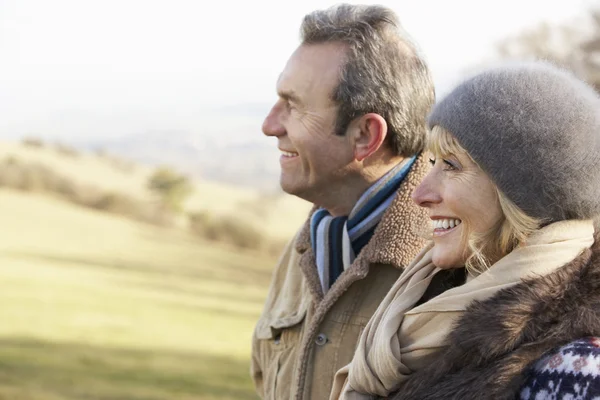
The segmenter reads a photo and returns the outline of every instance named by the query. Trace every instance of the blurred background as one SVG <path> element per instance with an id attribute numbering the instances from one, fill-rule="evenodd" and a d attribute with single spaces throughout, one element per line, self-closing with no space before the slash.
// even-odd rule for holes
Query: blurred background
<path id="1" fill-rule="evenodd" d="M 275 140 L 263 136 L 259 127 L 275 98 L 275 81 L 298 41 L 298 30 L 303 14 L 338 2 L 307 0 L 293 2 L 162 0 L 0 0 L 0 299 L 0 400 L 73 400 L 256 399 L 248 373 L 251 333 L 262 306 L 278 253 L 306 217 L 309 205 L 278 190 L 279 157 Z M 440 97 L 465 75 L 501 59 L 544 57 L 571 68 L 581 77 L 600 89 L 600 2 L 578 0 L 497 0 L 481 1 L 406 0 L 377 2 L 394 8 L 430 63 Z"/>

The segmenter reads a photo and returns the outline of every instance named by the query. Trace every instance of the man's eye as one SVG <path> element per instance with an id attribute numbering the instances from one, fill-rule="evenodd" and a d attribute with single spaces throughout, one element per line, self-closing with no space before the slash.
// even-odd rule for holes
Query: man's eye
<path id="1" fill-rule="evenodd" d="M 432 166 L 435 165 L 436 159 L 434 158 L 429 158 L 429 161 Z"/>

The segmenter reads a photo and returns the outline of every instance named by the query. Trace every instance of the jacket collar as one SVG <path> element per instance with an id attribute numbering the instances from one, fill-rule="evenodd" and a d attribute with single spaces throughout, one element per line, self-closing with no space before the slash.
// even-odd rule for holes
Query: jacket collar
<path id="1" fill-rule="evenodd" d="M 408 265 L 426 243 L 422 231 L 427 225 L 427 211 L 413 203 L 411 196 L 413 191 L 428 171 L 429 166 L 422 153 L 417 158 L 410 171 L 403 181 L 395 198 L 383 216 L 375 231 L 373 236 L 349 268 L 338 279 L 327 293 L 327 297 L 338 297 L 337 292 L 343 291 L 353 282 L 366 276 L 371 265 L 380 264 L 392 265 L 396 268 L 401 269 Z M 301 256 L 300 265 L 308 282 L 313 297 L 318 301 L 324 299 L 316 268 L 315 256 L 311 247 L 310 236 L 310 217 L 316 210 L 316 206 L 311 212 L 297 238 L 296 249 Z"/>

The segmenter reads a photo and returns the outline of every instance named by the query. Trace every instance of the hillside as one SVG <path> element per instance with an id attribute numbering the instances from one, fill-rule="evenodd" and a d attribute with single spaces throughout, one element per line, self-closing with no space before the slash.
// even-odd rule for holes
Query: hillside
<path id="1" fill-rule="evenodd" d="M 0 233 L 0 343 L 0 399 L 23 400 L 68 400 L 91 399 L 116 400 L 174 400 L 256 399 L 248 373 L 251 332 L 261 309 L 276 258 L 273 254 L 236 248 L 217 242 L 204 240 L 177 223 L 168 228 L 137 221 L 131 217 L 91 208 L 44 190 L 18 190 L 0 187 L 0 220 L 5 228 Z M 117 193 L 145 201 L 153 197 L 146 186 L 154 168 L 103 153 L 81 152 L 67 146 L 32 142 L 0 142 L 0 158 L 6 171 L 30 165 L 38 165 L 93 192 Z M 197 179 L 193 179 L 194 192 L 185 205 L 185 213 L 198 211 L 231 217 L 236 222 L 253 224 L 277 243 L 289 239 L 306 217 L 310 205 L 291 196 Z"/>
<path id="2" fill-rule="evenodd" d="M 25 146 L 20 142 L 0 142 L 0 153 L 5 158 L 14 158 L 21 161 L 39 163 L 75 182 L 93 186 L 102 190 L 121 193 L 141 199 L 150 199 L 151 195 L 146 186 L 149 177 L 155 169 L 150 166 L 136 163 L 121 157 L 116 157 L 109 154 L 76 151 L 64 146 L 57 150 L 57 146 L 47 145 L 41 147 Z M 212 214 L 231 215 L 258 226 L 269 236 L 278 239 L 290 238 L 304 220 L 310 207 L 309 204 L 299 199 L 274 190 L 267 192 L 263 190 L 237 186 L 203 179 L 195 178 L 193 181 L 194 191 L 185 204 L 185 211 L 206 211 Z"/>
<path id="3" fill-rule="evenodd" d="M 66 400 L 93 399 L 116 400 L 166 400 L 255 399 L 248 375 L 249 342 L 253 325 L 260 310 L 275 259 L 207 243 L 176 229 L 157 228 L 119 217 L 79 207 L 43 196 L 0 189 L 0 219 L 5 227 L 0 234 L 0 346 L 0 398 L 15 400 Z"/>

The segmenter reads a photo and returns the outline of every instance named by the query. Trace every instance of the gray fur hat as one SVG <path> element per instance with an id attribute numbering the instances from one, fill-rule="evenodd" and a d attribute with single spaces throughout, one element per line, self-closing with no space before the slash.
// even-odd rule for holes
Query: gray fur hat
<path id="1" fill-rule="evenodd" d="M 548 63 L 538 62 L 511 63 L 485 71 L 463 82 L 433 108 L 428 121 L 430 127 L 439 125 L 449 131 L 496 184 L 500 190 L 528 215 L 541 219 L 547 223 L 560 220 L 593 218 L 600 214 L 600 97 L 592 88 L 571 74 Z"/>

